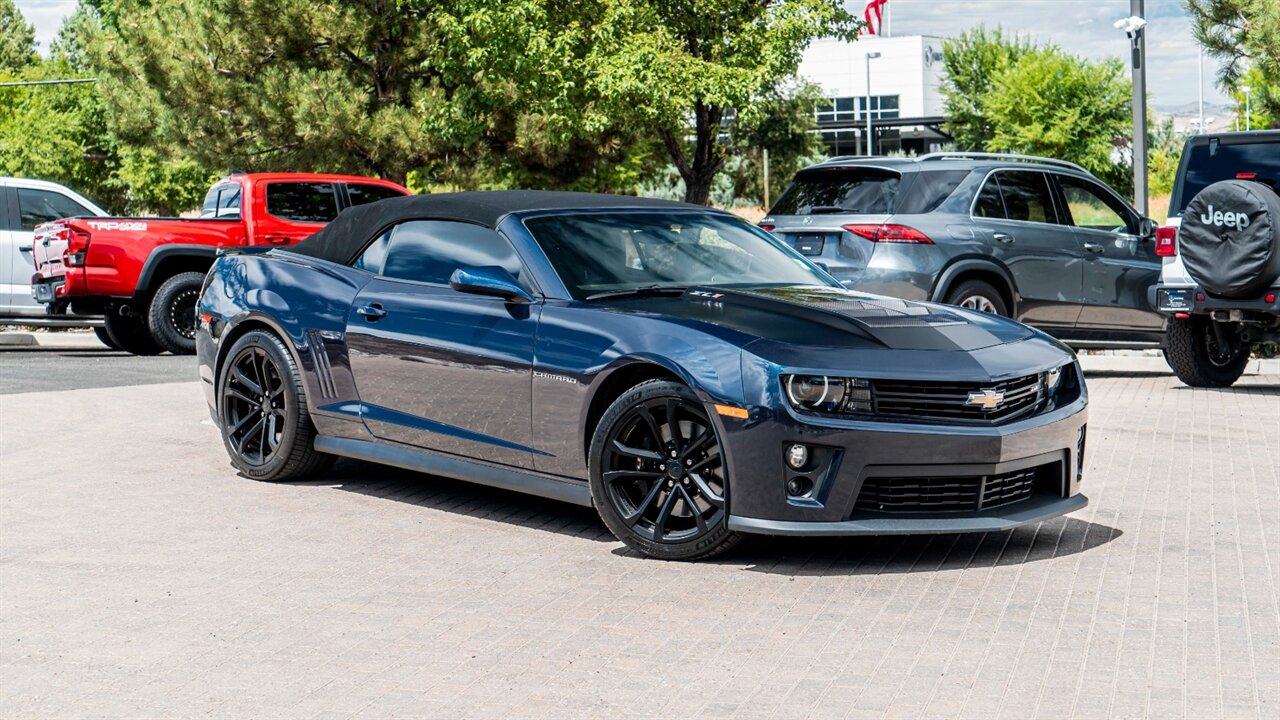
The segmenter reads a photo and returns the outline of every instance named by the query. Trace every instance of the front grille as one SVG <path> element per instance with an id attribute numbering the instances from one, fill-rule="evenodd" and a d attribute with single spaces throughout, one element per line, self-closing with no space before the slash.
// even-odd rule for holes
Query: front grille
<path id="1" fill-rule="evenodd" d="M 1031 413 L 1040 405 L 1044 395 L 1044 385 L 1040 373 L 998 382 L 982 383 L 883 380 L 872 380 L 875 413 L 884 416 L 993 423 L 1010 420 Z M 978 404 L 984 400 L 993 400 L 998 397 L 999 401 L 988 408 Z"/>
<path id="2" fill-rule="evenodd" d="M 940 477 L 870 477 L 865 480 L 854 509 L 861 511 L 898 513 L 910 513 L 979 511 L 1007 505 L 1027 499 L 1034 491 L 1039 467 L 991 475 Z"/>

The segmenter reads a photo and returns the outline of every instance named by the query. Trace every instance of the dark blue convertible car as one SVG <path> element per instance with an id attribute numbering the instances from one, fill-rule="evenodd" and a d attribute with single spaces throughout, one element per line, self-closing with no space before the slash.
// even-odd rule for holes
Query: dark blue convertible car
<path id="1" fill-rule="evenodd" d="M 730 214 L 678 203 L 601 195 L 512 191 L 401 197 L 349 209 L 320 233 L 292 248 L 221 256 L 207 277 L 198 309 L 199 371 L 228 452 L 244 476 L 287 481 L 322 472 L 337 455 L 414 469 L 596 507 L 607 526 L 626 544 L 656 558 L 684 559 L 710 556 L 732 547 L 744 533 L 831 535 L 995 531 L 1054 517 L 1086 506 L 1080 490 L 1087 393 L 1074 355 L 1054 339 L 1016 322 L 963 309 L 853 293 L 771 235 Z"/>

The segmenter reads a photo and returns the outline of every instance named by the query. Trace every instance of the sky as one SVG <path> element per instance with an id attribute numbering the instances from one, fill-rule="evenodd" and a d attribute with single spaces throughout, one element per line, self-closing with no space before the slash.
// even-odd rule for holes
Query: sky
<path id="1" fill-rule="evenodd" d="M 1024 35 L 1037 42 L 1055 43 L 1066 50 L 1095 59 L 1127 54 L 1128 42 L 1123 33 L 1112 26 L 1113 21 L 1130 16 L 1130 0 L 888 0 L 891 35 L 921 34 L 945 37 L 979 24 L 1001 25 L 1004 29 Z M 1196 102 L 1198 48 L 1190 33 L 1190 24 L 1180 0 L 1146 0 L 1148 71 L 1148 87 L 1153 107 L 1166 108 Z M 15 0 L 18 7 L 34 26 L 42 50 L 54 36 L 63 21 L 77 6 L 76 0 Z M 1204 64 L 1205 103 L 1227 103 L 1225 95 L 1214 85 L 1215 61 L 1206 57 Z M 846 0 L 847 5 L 860 14 L 865 0 Z"/>

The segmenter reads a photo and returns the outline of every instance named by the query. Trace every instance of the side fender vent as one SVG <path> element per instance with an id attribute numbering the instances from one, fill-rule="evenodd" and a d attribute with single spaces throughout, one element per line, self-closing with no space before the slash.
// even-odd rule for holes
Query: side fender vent
<path id="1" fill-rule="evenodd" d="M 337 397 L 337 393 L 325 339 L 320 332 L 309 329 L 306 333 L 307 341 L 321 397 L 325 399 L 332 399 Z"/>

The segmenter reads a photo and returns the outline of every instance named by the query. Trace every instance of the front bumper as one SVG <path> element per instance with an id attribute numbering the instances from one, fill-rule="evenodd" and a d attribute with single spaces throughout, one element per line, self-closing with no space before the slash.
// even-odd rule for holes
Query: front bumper
<path id="1" fill-rule="evenodd" d="M 729 527 L 740 532 L 786 535 L 857 535 L 951 533 L 999 531 L 1056 517 L 1086 507 L 1088 499 L 1080 493 L 1081 471 L 1086 435 L 1087 397 L 1042 414 L 1002 426 L 932 425 L 875 421 L 803 422 L 781 410 L 741 420 L 725 419 L 724 449 L 732 482 Z M 977 503 L 965 509 L 933 509 L 928 498 L 919 508 L 878 505 L 859 496 L 908 486 L 969 487 L 976 488 Z M 810 474 L 814 489 L 804 497 L 788 496 L 785 482 L 796 474 L 783 461 L 783 447 L 796 441 L 816 449 L 815 455 L 827 458 Z M 1031 474 L 1030 490 L 1005 504 L 984 505 L 988 483 L 1023 472 Z"/>
<path id="2" fill-rule="evenodd" d="M 966 515 L 923 517 L 868 517 L 832 522 L 773 521 L 730 515 L 727 527 L 738 532 L 775 535 L 816 536 L 935 534 L 1004 531 L 1024 525 L 1043 521 L 1082 509 L 1088 505 L 1088 498 L 1081 493 L 1067 498 L 1039 497 L 1030 499 L 1006 510 L 995 510 Z"/>

